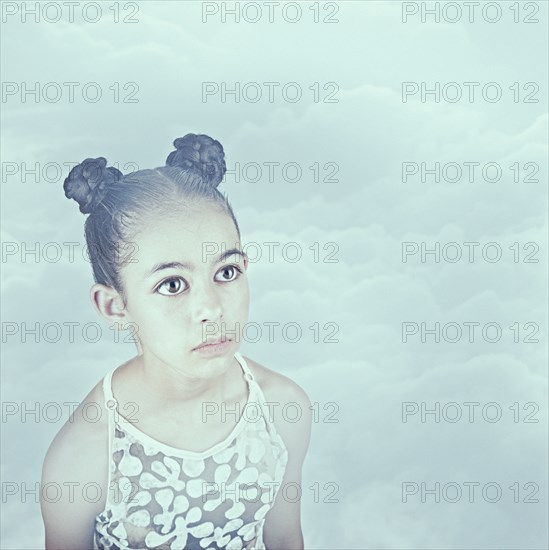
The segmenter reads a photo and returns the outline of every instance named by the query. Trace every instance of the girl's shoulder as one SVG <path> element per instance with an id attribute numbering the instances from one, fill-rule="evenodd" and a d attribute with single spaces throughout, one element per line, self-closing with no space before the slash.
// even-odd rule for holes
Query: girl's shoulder
<path id="1" fill-rule="evenodd" d="M 104 375 L 101 378 L 77 406 L 55 436 L 48 450 L 46 457 L 55 457 L 78 458 L 77 462 L 84 463 L 88 457 L 96 461 L 96 457 L 102 456 L 101 450 L 106 449 L 108 443 L 106 427 L 108 423 L 108 410 L 106 406 L 103 385 Z M 90 457 L 89 450 L 96 450 Z M 131 361 L 119 365 L 122 367 Z"/>
<path id="2" fill-rule="evenodd" d="M 269 421 L 273 422 L 277 432 L 281 437 L 291 457 L 293 472 L 300 470 L 311 436 L 313 407 L 308 395 L 302 387 L 290 378 L 244 356 L 244 358 L 262 391 L 268 406 Z"/>
<path id="3" fill-rule="evenodd" d="M 106 488 L 108 476 L 108 436 L 106 428 L 108 420 L 101 379 L 90 391 L 71 414 L 52 440 L 45 455 L 42 467 L 41 485 L 53 483 L 58 487 L 73 487 L 70 494 L 63 489 L 60 499 L 55 505 L 44 499 L 41 491 L 41 503 L 42 515 L 52 530 L 64 522 L 68 514 L 75 523 L 74 532 L 81 531 L 81 536 L 91 536 L 86 530 L 98 513 L 103 509 L 107 494 Z M 85 487 L 91 484 L 100 488 L 99 499 L 92 501 L 86 497 Z"/>
<path id="4" fill-rule="evenodd" d="M 262 387 L 265 390 L 263 386 L 269 391 L 285 389 L 297 390 L 301 388 L 295 381 L 279 372 L 269 368 L 248 357 L 243 355 L 245 360 L 256 380 Z"/>
<path id="5" fill-rule="evenodd" d="M 282 407 L 288 407 L 290 403 L 295 403 L 297 408 L 306 409 L 311 409 L 311 403 L 308 395 L 302 387 L 289 377 L 271 369 L 253 360 L 246 356 L 243 356 L 251 371 L 264 394 L 266 402 L 273 403 L 274 411 L 279 404 Z"/>

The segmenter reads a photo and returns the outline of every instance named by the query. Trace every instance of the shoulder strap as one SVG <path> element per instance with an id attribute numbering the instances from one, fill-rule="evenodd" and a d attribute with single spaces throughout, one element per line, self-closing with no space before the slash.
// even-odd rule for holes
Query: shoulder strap
<path id="1" fill-rule="evenodd" d="M 280 414 L 280 412 L 277 408 L 277 404 L 273 402 L 274 410 L 267 405 L 267 401 L 265 395 L 250 369 L 246 361 L 240 352 L 236 352 L 235 356 L 240 364 L 244 372 L 250 388 L 251 401 L 252 400 L 256 399 L 260 406 L 267 430 L 272 436 L 279 437 L 274 422 L 273 415 Z"/>
<path id="2" fill-rule="evenodd" d="M 112 376 L 117 367 L 115 367 L 104 376 L 103 381 L 103 394 L 106 408 L 111 411 L 113 411 L 118 407 L 118 403 L 114 396 L 112 392 Z"/>
<path id="3" fill-rule="evenodd" d="M 237 360 L 239 363 L 244 373 L 246 379 L 250 381 L 254 381 L 255 379 L 247 363 L 241 353 L 242 352 L 236 352 L 234 355 Z"/>
<path id="4" fill-rule="evenodd" d="M 107 496 L 107 503 L 108 503 L 111 490 L 111 486 L 112 470 L 113 466 L 112 462 L 113 444 L 113 440 L 116 423 L 115 415 L 118 408 L 118 402 L 114 397 L 112 391 L 112 376 L 117 367 L 115 367 L 104 376 L 103 381 L 103 394 L 108 416 L 107 428 L 108 432 L 107 436 L 108 440 L 108 463 Z"/>

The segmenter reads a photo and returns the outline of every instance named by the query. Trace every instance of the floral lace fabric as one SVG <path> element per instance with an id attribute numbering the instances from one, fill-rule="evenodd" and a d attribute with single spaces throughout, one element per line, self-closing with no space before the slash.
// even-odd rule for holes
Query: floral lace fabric
<path id="1" fill-rule="evenodd" d="M 263 393 L 240 353 L 234 354 L 242 368 L 249 387 L 248 400 L 234 429 L 226 439 L 204 452 L 187 451 L 170 447 L 157 441 L 135 428 L 133 424 L 113 413 L 118 404 L 112 394 L 111 383 L 112 371 L 104 377 L 105 400 L 109 411 L 109 441 L 110 457 L 108 492 L 105 509 L 95 517 L 94 550 L 156 549 L 161 550 L 219 550 L 265 550 L 262 533 L 266 514 L 273 505 L 284 475 L 288 457 L 287 449 L 269 417 Z"/>

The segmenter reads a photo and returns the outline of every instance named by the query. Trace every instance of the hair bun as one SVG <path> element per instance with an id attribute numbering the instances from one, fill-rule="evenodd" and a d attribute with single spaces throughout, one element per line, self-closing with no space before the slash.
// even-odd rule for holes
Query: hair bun
<path id="1" fill-rule="evenodd" d="M 199 170 L 200 174 L 204 180 L 212 186 L 217 187 L 224 177 L 226 170 L 223 147 L 219 142 L 206 135 L 189 133 L 183 137 L 175 139 L 173 144 L 177 149 L 168 155 L 166 162 L 166 166 L 177 166 L 187 168 L 193 167 Z"/>
<path id="2" fill-rule="evenodd" d="M 90 213 L 102 200 L 108 191 L 108 187 L 124 176 L 118 169 L 111 167 L 106 167 L 106 159 L 102 157 L 93 159 L 89 158 L 85 159 L 82 163 L 73 167 L 68 176 L 64 181 L 63 187 L 67 198 L 73 198 L 80 206 L 80 211 L 84 214 Z"/>

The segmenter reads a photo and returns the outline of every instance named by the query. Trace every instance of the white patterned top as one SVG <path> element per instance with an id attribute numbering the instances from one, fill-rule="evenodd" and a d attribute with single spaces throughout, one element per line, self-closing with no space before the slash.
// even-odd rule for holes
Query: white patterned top
<path id="1" fill-rule="evenodd" d="M 226 438 L 206 451 L 198 452 L 179 449 L 164 444 L 147 435 L 118 413 L 118 404 L 112 393 L 111 379 L 115 368 L 104 377 L 103 386 L 106 406 L 109 412 L 109 465 L 108 490 L 105 509 L 95 517 L 94 550 L 150 549 L 167 550 L 202 550 L 207 549 L 244 550 L 264 550 L 263 531 L 265 516 L 272 506 L 282 482 L 288 459 L 288 452 L 270 417 L 263 392 L 241 354 L 237 352 L 235 357 L 241 366 L 248 384 L 248 399 L 237 424 Z"/>

